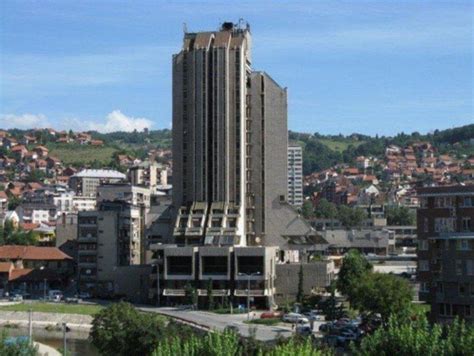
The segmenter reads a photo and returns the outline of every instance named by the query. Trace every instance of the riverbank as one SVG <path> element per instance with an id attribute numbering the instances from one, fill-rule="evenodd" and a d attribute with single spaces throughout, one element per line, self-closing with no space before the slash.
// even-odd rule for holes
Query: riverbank
<path id="1" fill-rule="evenodd" d="M 65 323 L 66 323 L 70 330 L 89 332 L 92 327 L 92 323 L 93 317 L 89 315 L 58 313 L 31 312 L 32 325 L 34 329 L 43 329 L 48 328 L 52 329 Z M 13 328 L 18 327 L 28 327 L 29 323 L 29 312 L 13 311 L 0 311 L 0 326 Z"/>

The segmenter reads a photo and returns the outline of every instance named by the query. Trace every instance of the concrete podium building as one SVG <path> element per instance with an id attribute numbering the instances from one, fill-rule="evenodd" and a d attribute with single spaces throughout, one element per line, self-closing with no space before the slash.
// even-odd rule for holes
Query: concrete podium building
<path id="1" fill-rule="evenodd" d="M 312 249 L 317 238 L 316 233 L 288 202 L 288 157 L 287 90 L 279 85 L 265 72 L 253 71 L 251 57 L 251 33 L 248 25 L 224 23 L 218 31 L 184 33 L 183 50 L 173 56 L 173 191 L 172 208 L 174 216 L 172 234 L 162 240 L 162 244 L 153 246 L 161 266 L 163 288 L 159 292 L 169 300 L 184 296 L 184 286 L 189 282 L 195 285 L 200 295 L 206 292 L 203 283 L 211 279 L 216 292 L 235 298 L 246 297 L 247 282 L 251 284 L 250 293 L 257 303 L 271 304 L 274 293 L 275 264 L 284 261 L 299 261 L 299 254 L 287 251 Z"/>

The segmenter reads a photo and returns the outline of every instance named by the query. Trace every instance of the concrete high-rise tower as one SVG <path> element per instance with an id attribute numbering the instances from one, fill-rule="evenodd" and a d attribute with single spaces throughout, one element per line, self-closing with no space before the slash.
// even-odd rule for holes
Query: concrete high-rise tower
<path id="1" fill-rule="evenodd" d="M 232 245 L 236 246 L 265 245 L 279 246 L 284 243 L 281 236 L 291 234 L 288 230 L 288 221 L 294 221 L 297 213 L 288 205 L 287 118 L 287 97 L 286 88 L 281 88 L 267 73 L 251 71 L 251 35 L 248 27 L 225 22 L 217 32 L 185 33 L 183 47 L 179 53 L 173 56 L 173 203 L 176 213 L 173 235 L 175 243 L 189 245 Z M 292 222 L 290 230 L 296 229 L 298 235 L 307 233 L 311 229 L 302 221 L 296 224 Z"/>

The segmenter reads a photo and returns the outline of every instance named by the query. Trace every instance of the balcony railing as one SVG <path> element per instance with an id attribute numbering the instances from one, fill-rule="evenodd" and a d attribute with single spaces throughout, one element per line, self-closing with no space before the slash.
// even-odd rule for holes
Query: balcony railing
<path id="1" fill-rule="evenodd" d="M 215 296 L 219 297 L 222 296 L 229 296 L 230 294 L 230 290 L 228 289 L 213 289 L 212 291 L 212 295 Z M 198 289 L 198 295 L 201 296 L 207 296 L 207 289 Z"/>
<path id="2" fill-rule="evenodd" d="M 185 290 L 183 289 L 169 289 L 167 288 L 163 290 L 163 295 L 166 296 L 185 296 Z"/>

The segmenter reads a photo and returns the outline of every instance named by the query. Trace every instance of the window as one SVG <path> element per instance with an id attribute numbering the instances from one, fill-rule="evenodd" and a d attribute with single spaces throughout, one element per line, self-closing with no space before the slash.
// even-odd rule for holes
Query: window
<path id="1" fill-rule="evenodd" d="M 474 260 L 466 260 L 466 274 L 469 276 L 474 276 Z"/>
<path id="2" fill-rule="evenodd" d="M 436 292 L 439 293 L 444 293 L 444 290 L 443 283 L 439 282 L 437 282 L 436 287 Z"/>
<path id="3" fill-rule="evenodd" d="M 460 296 L 464 296 L 467 291 L 466 285 L 464 284 L 459 284 L 458 289 L 458 291 Z"/>
<path id="4" fill-rule="evenodd" d="M 435 232 L 454 232 L 455 228 L 455 219 L 453 218 L 435 218 Z"/>
<path id="5" fill-rule="evenodd" d="M 435 207 L 438 208 L 443 208 L 452 207 L 453 203 L 453 201 L 451 197 L 437 197 L 439 198 L 435 198 Z"/>
<path id="6" fill-rule="evenodd" d="M 428 282 L 422 282 L 420 286 L 420 292 L 427 293 L 429 292 L 429 286 Z"/>
<path id="7" fill-rule="evenodd" d="M 424 218 L 424 232 L 427 233 L 429 232 L 429 222 L 428 218 Z"/>
<path id="8" fill-rule="evenodd" d="M 442 315 L 446 316 L 450 316 L 452 315 L 452 311 L 451 304 L 445 304 L 441 303 L 440 305 L 439 303 L 439 314 Z"/>
<path id="9" fill-rule="evenodd" d="M 455 271 L 456 275 L 462 275 L 462 260 L 455 260 Z"/>
<path id="10" fill-rule="evenodd" d="M 419 260 L 418 262 L 419 266 L 418 267 L 420 271 L 429 271 L 429 264 L 427 260 Z"/>
<path id="11" fill-rule="evenodd" d="M 467 316 L 471 316 L 471 307 L 472 306 L 468 305 L 463 306 L 465 307 L 465 311 L 464 315 Z"/>
<path id="12" fill-rule="evenodd" d="M 420 251 L 427 251 L 428 249 L 428 241 L 426 240 L 420 240 L 419 243 L 419 247 L 418 247 Z"/>
<path id="13" fill-rule="evenodd" d="M 460 240 L 456 241 L 456 249 L 462 251 L 466 251 L 470 250 L 469 241 L 467 240 Z"/>
<path id="14" fill-rule="evenodd" d="M 470 207 L 474 206 L 474 197 L 464 197 L 462 201 L 462 206 L 465 207 Z"/>
<path id="15" fill-rule="evenodd" d="M 462 230 L 465 231 L 471 231 L 471 218 L 469 217 L 463 217 L 462 220 Z"/>

